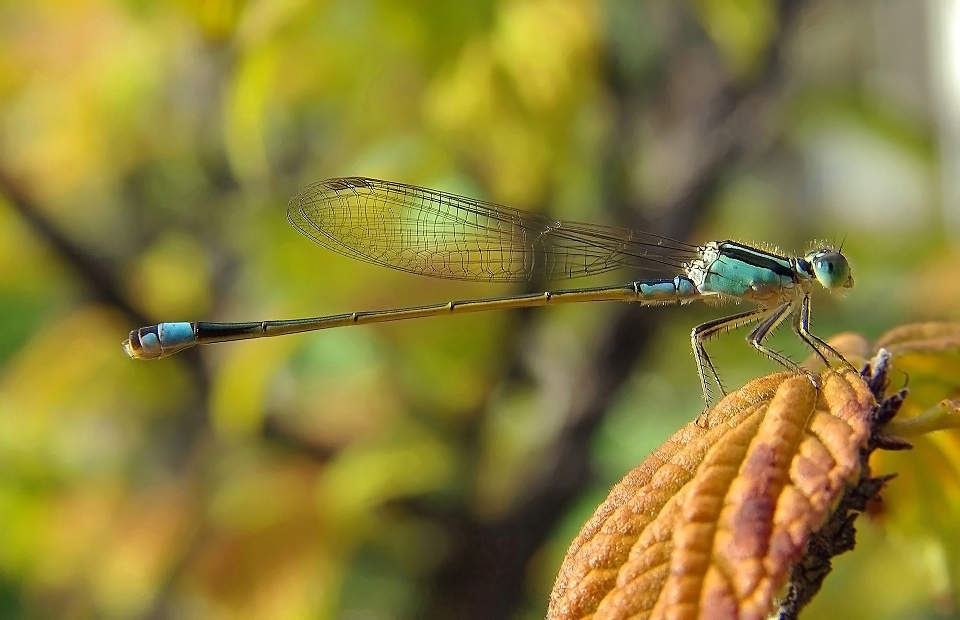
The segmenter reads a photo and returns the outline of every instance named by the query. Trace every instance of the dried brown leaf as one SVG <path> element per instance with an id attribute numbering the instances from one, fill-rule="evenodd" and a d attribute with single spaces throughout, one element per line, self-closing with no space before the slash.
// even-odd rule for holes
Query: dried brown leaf
<path id="1" fill-rule="evenodd" d="M 877 402 L 857 373 L 827 371 L 820 376 L 818 389 L 807 377 L 784 373 L 761 378 L 732 393 L 701 418 L 680 430 L 614 487 L 569 548 L 551 595 L 548 619 L 741 618 L 765 618 L 789 579 L 791 566 L 802 557 L 812 533 L 822 526 L 848 486 L 857 480 L 870 432 L 870 416 Z"/>
<path id="2" fill-rule="evenodd" d="M 876 348 L 886 348 L 894 357 L 899 353 L 910 351 L 922 351 L 926 352 L 945 351 L 960 352 L 960 323 L 944 322 L 926 322 L 901 326 L 890 330 L 877 341 Z"/>
<path id="3" fill-rule="evenodd" d="M 945 600 L 956 600 L 960 587 L 960 484 L 960 434 L 955 430 L 960 422 L 960 322 L 929 322 L 902 326 L 892 329 L 866 348 L 866 358 L 882 347 L 891 355 L 888 396 L 905 387 L 909 393 L 895 419 L 881 429 L 874 440 L 880 448 L 893 449 L 913 445 L 912 451 L 878 452 L 871 460 L 871 465 L 880 471 L 897 473 L 898 478 L 885 493 L 883 505 L 872 508 L 871 515 L 902 540 L 910 541 L 916 557 L 938 557 L 940 576 L 930 590 Z M 837 348 L 847 356 L 849 351 Z"/>

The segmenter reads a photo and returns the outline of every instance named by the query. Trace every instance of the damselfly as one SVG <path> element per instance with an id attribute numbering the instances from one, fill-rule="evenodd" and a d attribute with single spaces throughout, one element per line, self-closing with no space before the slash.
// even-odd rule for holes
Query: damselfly
<path id="1" fill-rule="evenodd" d="M 842 356 L 810 331 L 810 296 L 814 281 L 831 290 L 854 286 L 849 263 L 839 250 L 828 247 L 815 248 L 800 257 L 785 256 L 732 241 L 711 242 L 697 246 L 645 232 L 561 220 L 435 190 L 365 178 L 352 177 L 327 180 L 305 187 L 289 203 L 286 216 L 295 228 L 323 247 L 358 260 L 421 275 L 472 281 L 509 282 L 568 279 L 602 273 L 621 268 L 634 268 L 669 276 L 663 279 L 642 279 L 619 285 L 546 291 L 538 293 L 300 319 L 242 323 L 166 322 L 132 331 L 122 347 L 133 359 L 160 359 L 196 345 L 289 334 L 336 327 L 461 313 L 593 301 L 624 301 L 647 305 L 682 304 L 701 299 L 741 300 L 754 303 L 754 308 L 701 324 L 692 330 L 691 340 L 704 397 L 710 403 L 710 379 L 722 391 L 722 384 L 703 343 L 717 334 L 748 325 L 755 325 L 746 338 L 758 351 L 792 371 L 804 372 L 794 361 L 765 345 L 766 339 L 781 322 L 790 317 L 792 330 L 826 364 Z"/>

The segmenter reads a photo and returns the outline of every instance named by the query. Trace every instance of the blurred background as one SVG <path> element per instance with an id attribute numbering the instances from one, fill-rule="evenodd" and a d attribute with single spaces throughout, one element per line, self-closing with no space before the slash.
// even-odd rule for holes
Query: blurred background
<path id="1" fill-rule="evenodd" d="M 565 548 L 613 483 L 702 408 L 689 335 L 692 326 L 731 310 L 700 306 L 654 309 L 597 304 L 396 323 L 202 348 L 158 362 L 131 362 L 119 347 L 128 330 L 160 321 L 280 319 L 515 293 L 536 288 L 431 280 L 350 261 L 311 244 L 285 223 L 285 202 L 304 184 L 331 176 L 364 175 L 437 188 L 569 219 L 634 227 L 696 242 L 730 238 L 803 252 L 814 239 L 840 244 L 854 264 L 857 285 L 845 298 L 816 295 L 814 331 L 825 338 L 850 329 L 874 338 L 900 323 L 960 316 L 960 3 L 956 0 L 478 0 L 180 0 L 0 0 L 0 618 L 163 618 L 540 619 Z M 940 475 L 891 482 L 883 514 L 860 523 L 859 548 L 841 559 L 805 618 L 956 618 L 960 580 L 960 457 L 925 463 Z M 715 340 L 710 348 L 730 388 L 777 369 L 735 335 Z M 875 461 L 878 471 L 916 471 L 916 453 Z M 774 342 L 799 360 L 807 354 L 787 333 Z M 629 272 L 600 279 L 626 282 L 644 275 Z"/>

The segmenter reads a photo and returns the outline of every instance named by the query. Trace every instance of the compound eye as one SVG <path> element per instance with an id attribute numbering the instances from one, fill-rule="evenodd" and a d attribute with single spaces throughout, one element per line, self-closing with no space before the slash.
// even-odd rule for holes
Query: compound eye
<path id="1" fill-rule="evenodd" d="M 810 261 L 816 278 L 826 289 L 833 289 L 843 287 L 848 288 L 852 286 L 853 282 L 848 261 L 842 254 L 834 251 L 822 251 L 813 255 Z"/>

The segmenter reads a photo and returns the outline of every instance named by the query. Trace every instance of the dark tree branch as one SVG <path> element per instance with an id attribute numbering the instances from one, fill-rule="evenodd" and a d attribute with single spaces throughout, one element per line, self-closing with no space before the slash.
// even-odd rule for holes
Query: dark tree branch
<path id="1" fill-rule="evenodd" d="M 72 267 L 85 287 L 96 301 L 117 309 L 127 318 L 132 325 L 141 326 L 148 324 L 152 321 L 134 307 L 123 293 L 115 270 L 80 245 L 69 238 L 44 216 L 41 208 L 31 199 L 23 188 L 4 171 L 0 169 L 0 190 L 23 220 L 64 262 Z M 167 446 L 172 450 L 166 457 L 175 466 L 189 459 L 191 448 L 207 428 L 206 418 L 203 408 L 195 403 L 187 405 L 182 415 L 157 433 L 170 433 L 170 441 L 153 444 Z M 187 364 L 203 395 L 207 393 L 208 378 L 197 350 L 183 352 L 180 359 Z M 117 345 L 117 355 L 121 355 L 120 342 L 122 334 L 118 334 Z"/>
<path id="2" fill-rule="evenodd" d="M 144 325 L 149 322 L 147 318 L 130 304 L 120 289 L 116 275 L 110 267 L 64 235 L 58 228 L 43 215 L 42 211 L 30 198 L 25 190 L 4 171 L 0 169 L 0 191 L 34 233 L 48 245 L 62 258 L 63 262 L 73 267 L 95 299 L 101 303 L 114 307 L 127 317 L 132 324 Z"/>

